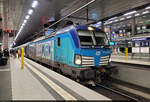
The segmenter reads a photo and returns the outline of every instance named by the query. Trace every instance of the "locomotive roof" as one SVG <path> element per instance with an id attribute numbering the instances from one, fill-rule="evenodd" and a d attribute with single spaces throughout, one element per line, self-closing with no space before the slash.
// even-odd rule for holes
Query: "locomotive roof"
<path id="1" fill-rule="evenodd" d="M 88 27 L 90 26 L 80 25 L 71 25 L 73 26 L 66 27 L 57 31 L 56 34 L 64 33 L 65 32 L 69 31 L 73 29 L 78 30 L 88 30 Z M 95 31 L 99 31 L 104 32 L 102 30 L 97 28 L 93 27 Z"/>
<path id="2" fill-rule="evenodd" d="M 62 33 L 67 32 L 74 29 L 75 30 L 88 30 L 88 27 L 90 26 L 80 25 L 72 25 L 67 27 L 66 27 L 58 30 L 50 35 L 51 36 L 45 36 L 38 38 L 37 39 L 32 42 L 34 42 L 45 39 L 46 38 L 48 38 Z M 104 32 L 102 30 L 94 27 L 92 27 L 96 30 L 94 31 L 99 31 Z"/>

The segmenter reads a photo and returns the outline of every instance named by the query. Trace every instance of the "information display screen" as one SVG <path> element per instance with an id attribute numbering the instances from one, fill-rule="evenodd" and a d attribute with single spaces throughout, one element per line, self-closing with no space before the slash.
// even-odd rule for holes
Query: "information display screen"
<path id="1" fill-rule="evenodd" d="M 145 46 L 149 46 L 149 42 L 148 42 L 144 41 L 146 42 L 141 42 L 141 46 L 144 47 Z"/>
<path id="2" fill-rule="evenodd" d="M 115 42 L 109 42 L 109 45 L 114 46 L 115 44 Z"/>

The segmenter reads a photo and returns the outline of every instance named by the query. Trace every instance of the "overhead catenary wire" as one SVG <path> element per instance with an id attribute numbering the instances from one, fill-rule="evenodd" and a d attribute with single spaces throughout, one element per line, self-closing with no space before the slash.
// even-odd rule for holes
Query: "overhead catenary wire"
<path id="1" fill-rule="evenodd" d="M 46 30 L 51 27 L 63 20 L 73 14 L 84 8 L 90 4 L 96 1 L 97 0 L 91 0 L 91 1 L 82 6 L 69 14 L 65 16 L 59 20 L 52 24 L 48 27 L 47 26 Z"/>

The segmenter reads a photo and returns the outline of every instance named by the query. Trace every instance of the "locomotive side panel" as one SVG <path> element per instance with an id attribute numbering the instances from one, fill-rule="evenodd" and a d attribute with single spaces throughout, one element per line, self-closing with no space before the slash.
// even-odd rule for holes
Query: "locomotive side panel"
<path id="1" fill-rule="evenodd" d="M 37 60 L 52 66 L 53 65 L 51 65 L 54 60 L 54 56 L 53 58 L 54 54 L 54 42 L 53 38 L 47 38 L 49 39 L 45 39 L 38 42 L 35 44 L 37 45 L 36 49 L 37 53 L 36 51 L 36 56 L 38 59 Z"/>
<path id="2" fill-rule="evenodd" d="M 66 32 L 66 33 L 59 35 L 58 34 L 55 38 L 54 44 L 55 42 L 54 47 L 54 53 L 55 53 L 54 57 L 54 61 L 57 63 L 66 65 L 71 66 L 73 64 L 74 52 L 73 54 L 74 50 L 73 47 L 74 49 L 74 44 L 75 43 L 71 42 L 72 38 L 69 33 L 70 32 Z"/>

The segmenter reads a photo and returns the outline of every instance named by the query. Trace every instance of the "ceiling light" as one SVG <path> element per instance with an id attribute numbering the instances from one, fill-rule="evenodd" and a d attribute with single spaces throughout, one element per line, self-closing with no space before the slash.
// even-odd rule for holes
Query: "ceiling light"
<path id="1" fill-rule="evenodd" d="M 138 13 L 136 14 L 135 15 L 135 16 L 139 16 L 141 14 Z"/>
<path id="2" fill-rule="evenodd" d="M 150 20 L 148 20 L 145 22 L 150 22 Z"/>
<path id="3" fill-rule="evenodd" d="M 149 13 L 149 11 L 145 11 L 141 14 L 145 14 Z"/>
<path id="4" fill-rule="evenodd" d="M 19 32 L 21 32 L 21 28 L 20 27 Z"/>
<path id="5" fill-rule="evenodd" d="M 96 24 L 101 24 L 102 22 L 101 21 Z"/>
<path id="6" fill-rule="evenodd" d="M 108 23 L 113 23 L 113 21 L 111 21 Z"/>
<path id="7" fill-rule="evenodd" d="M 138 23 L 143 23 L 143 21 L 142 21 Z"/>
<path id="8" fill-rule="evenodd" d="M 108 20 L 113 20 L 118 18 L 119 17 L 114 17 Z"/>
<path id="9" fill-rule="evenodd" d="M 26 24 L 24 23 L 21 25 L 24 26 Z"/>
<path id="10" fill-rule="evenodd" d="M 106 23 L 105 21 L 105 24 L 109 24 L 108 20 Z"/>
<path id="11" fill-rule="evenodd" d="M 120 18 L 120 20 L 124 20 L 126 18 Z"/>
<path id="12" fill-rule="evenodd" d="M 23 26 L 21 26 L 20 31 L 23 29 Z"/>
<path id="13" fill-rule="evenodd" d="M 24 25 L 27 21 L 28 20 L 24 20 Z"/>
<path id="14" fill-rule="evenodd" d="M 29 9 L 28 13 L 30 16 L 33 12 L 33 10 L 31 9 Z"/>
<path id="15" fill-rule="evenodd" d="M 132 17 L 133 16 L 129 16 L 127 17 L 128 19 Z"/>
<path id="16" fill-rule="evenodd" d="M 33 1 L 32 6 L 34 8 L 37 6 L 38 2 L 39 1 Z"/>
<path id="17" fill-rule="evenodd" d="M 28 15 L 24 18 L 29 19 L 30 16 Z"/>
<path id="18" fill-rule="evenodd" d="M 149 6 L 144 9 L 150 9 L 150 6 Z"/>
<path id="19" fill-rule="evenodd" d="M 136 13 L 138 11 L 130 11 L 132 12 L 125 13 L 124 16 L 130 15 Z"/>
<path id="20" fill-rule="evenodd" d="M 22 28 L 21 30 L 20 28 L 19 33 L 21 33 Z"/>
<path id="21" fill-rule="evenodd" d="M 118 20 L 115 20 L 115 22 L 118 22 Z"/>

